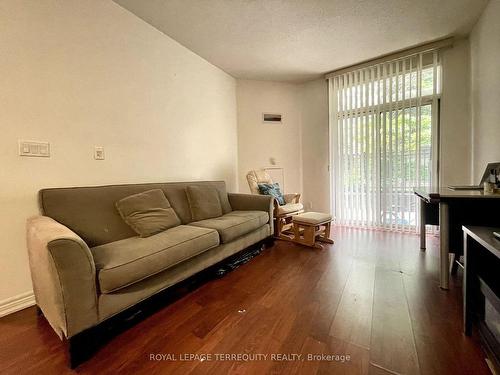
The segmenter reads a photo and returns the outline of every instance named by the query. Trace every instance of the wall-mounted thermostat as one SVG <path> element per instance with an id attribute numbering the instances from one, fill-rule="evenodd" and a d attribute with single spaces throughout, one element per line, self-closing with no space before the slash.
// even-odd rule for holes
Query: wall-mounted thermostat
<path id="1" fill-rule="evenodd" d="M 94 159 L 97 160 L 103 160 L 105 159 L 104 148 L 105 147 L 99 146 L 95 146 L 94 153 Z"/>
<path id="2" fill-rule="evenodd" d="M 49 142 L 29 141 L 19 140 L 19 156 L 40 157 L 50 157 L 50 146 Z"/>

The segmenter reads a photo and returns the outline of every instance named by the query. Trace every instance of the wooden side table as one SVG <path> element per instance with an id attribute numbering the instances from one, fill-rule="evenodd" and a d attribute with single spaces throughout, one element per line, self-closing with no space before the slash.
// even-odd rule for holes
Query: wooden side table
<path id="1" fill-rule="evenodd" d="M 292 241 L 296 243 L 315 248 L 322 249 L 322 245 L 317 243 L 316 241 L 332 244 L 335 242 L 330 237 L 332 216 L 326 213 L 312 212 L 307 212 L 293 216 L 292 220 L 294 236 Z"/>

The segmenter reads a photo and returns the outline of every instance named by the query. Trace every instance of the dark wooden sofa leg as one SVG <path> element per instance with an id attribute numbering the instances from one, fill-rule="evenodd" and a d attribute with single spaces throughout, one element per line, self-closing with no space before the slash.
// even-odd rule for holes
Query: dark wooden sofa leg
<path id="1" fill-rule="evenodd" d="M 97 344 L 100 340 L 96 340 L 95 329 L 91 328 L 68 339 L 65 339 L 66 353 L 68 365 L 71 369 L 74 369 L 84 362 L 91 358 L 99 348 Z"/>
<path id="2" fill-rule="evenodd" d="M 266 248 L 272 247 L 274 245 L 275 241 L 276 238 L 274 236 L 270 236 L 265 239 L 264 240 L 264 244 Z"/>
<path id="3" fill-rule="evenodd" d="M 38 305 L 35 305 L 36 311 L 36 315 L 39 316 L 43 316 L 43 313 L 41 309 Z"/>

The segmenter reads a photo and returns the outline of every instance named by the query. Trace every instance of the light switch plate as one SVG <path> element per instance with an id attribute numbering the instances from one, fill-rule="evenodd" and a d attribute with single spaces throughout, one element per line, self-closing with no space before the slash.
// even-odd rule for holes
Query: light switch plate
<path id="1" fill-rule="evenodd" d="M 97 160 L 105 160 L 104 147 L 100 146 L 95 146 L 94 153 L 94 159 Z"/>
<path id="2" fill-rule="evenodd" d="M 50 157 L 50 146 L 49 142 L 31 141 L 19 140 L 19 156 L 38 157 Z"/>

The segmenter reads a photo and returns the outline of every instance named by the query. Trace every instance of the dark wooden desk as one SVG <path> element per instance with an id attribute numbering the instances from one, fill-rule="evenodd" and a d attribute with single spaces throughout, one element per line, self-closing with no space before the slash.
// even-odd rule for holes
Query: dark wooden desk
<path id="1" fill-rule="evenodd" d="M 500 331 L 498 324 L 500 317 L 500 241 L 493 236 L 494 231 L 500 232 L 500 228 L 464 226 L 463 231 L 464 253 L 464 276 L 463 291 L 464 331 L 466 335 L 472 335 L 473 325 L 476 323 L 485 349 L 498 372 L 500 359 L 500 344 L 499 337 Z"/>
<path id="2" fill-rule="evenodd" d="M 430 224 L 434 225 L 439 224 L 440 228 L 440 287 L 447 290 L 449 286 L 450 261 L 449 256 L 451 251 L 457 257 L 463 254 L 462 225 L 491 226 L 500 225 L 500 194 L 486 194 L 482 191 L 476 190 L 454 190 L 447 188 L 434 188 L 415 188 L 414 192 L 420 199 L 420 226 L 421 248 L 425 249 L 425 225 Z"/>

